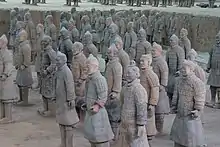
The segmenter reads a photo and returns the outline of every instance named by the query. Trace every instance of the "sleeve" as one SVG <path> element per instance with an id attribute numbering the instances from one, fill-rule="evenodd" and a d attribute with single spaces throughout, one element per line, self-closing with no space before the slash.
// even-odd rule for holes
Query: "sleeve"
<path id="1" fill-rule="evenodd" d="M 75 99 L 76 98 L 75 93 L 74 83 L 72 73 L 67 72 L 64 77 L 65 88 L 66 92 L 66 101 L 71 101 Z"/>
<path id="2" fill-rule="evenodd" d="M 87 76 L 87 71 L 86 58 L 85 61 L 81 61 L 80 66 L 80 74 L 81 72 L 80 76 L 81 81 L 82 80 L 86 80 Z"/>
<path id="3" fill-rule="evenodd" d="M 191 49 L 191 43 L 189 39 L 188 39 L 185 45 L 185 51 L 186 51 L 185 55 L 187 58 L 187 56 Z"/>
<path id="4" fill-rule="evenodd" d="M 137 37 L 136 33 L 133 32 L 131 36 L 132 38 L 132 42 L 131 46 L 132 48 L 136 48 L 137 41 Z"/>
<path id="5" fill-rule="evenodd" d="M 5 56 L 3 58 L 4 69 L 3 74 L 7 76 L 7 77 L 10 76 L 13 68 L 13 66 L 12 62 L 13 64 L 12 60 L 13 62 L 12 57 L 9 52 L 8 50 L 6 53 L 5 51 Z"/>
<path id="6" fill-rule="evenodd" d="M 199 111 L 203 110 L 205 102 L 206 94 L 206 88 L 204 83 L 199 79 L 198 78 L 198 82 L 195 82 L 194 88 L 195 92 L 194 101 L 194 109 L 199 110 Z"/>
<path id="7" fill-rule="evenodd" d="M 181 70 L 183 62 L 185 58 L 185 56 L 184 52 L 182 48 L 179 48 L 179 51 L 177 55 L 178 60 L 177 65 L 177 71 Z"/>
<path id="8" fill-rule="evenodd" d="M 207 69 L 211 69 L 211 63 L 213 51 L 213 48 L 209 54 L 209 59 L 207 65 Z"/>
<path id="9" fill-rule="evenodd" d="M 113 74 L 114 78 L 112 91 L 118 93 L 122 92 L 121 91 L 122 79 L 122 66 L 119 64 L 121 63 L 117 64 L 117 65 L 113 67 Z"/>
<path id="10" fill-rule="evenodd" d="M 176 109 L 177 107 L 179 99 L 178 92 L 179 79 L 177 79 L 177 80 L 174 87 L 174 91 L 172 99 L 172 103 L 171 106 L 174 106 Z"/>
<path id="11" fill-rule="evenodd" d="M 135 92 L 135 98 L 136 114 L 136 119 L 137 119 L 136 121 L 137 125 L 146 125 L 147 123 L 147 100 L 146 102 L 148 95 L 147 97 L 147 93 L 143 87 L 142 88 L 138 87 L 134 88 L 136 89 Z"/>
<path id="12" fill-rule="evenodd" d="M 100 107 L 104 107 L 104 106 L 107 100 L 108 92 L 108 88 L 106 80 L 104 77 L 100 77 L 94 80 L 95 84 L 95 85 L 97 96 L 98 100 L 97 98 L 96 105 L 97 103 Z"/>
<path id="13" fill-rule="evenodd" d="M 166 87 L 168 83 L 168 66 L 166 62 L 164 61 L 162 61 L 159 69 L 160 71 L 160 85 L 162 85 Z"/>
<path id="14" fill-rule="evenodd" d="M 46 70 L 50 73 L 54 72 L 54 71 L 56 67 L 56 54 L 53 50 L 49 52 L 48 51 L 48 55 L 50 59 L 50 64 L 47 68 Z"/>
<path id="15" fill-rule="evenodd" d="M 67 64 L 71 64 L 72 62 L 73 55 L 72 48 L 72 42 L 69 40 L 70 41 L 66 42 L 66 48 L 67 56 L 66 54 L 67 58 Z"/>
<path id="16" fill-rule="evenodd" d="M 149 83 L 151 89 L 150 90 L 150 95 L 151 93 L 150 98 L 148 101 L 148 104 L 156 106 L 158 102 L 159 98 L 159 80 L 156 74 L 154 73 L 151 74 L 152 77 L 151 77 L 148 75 L 147 79 Z"/>
<path id="17" fill-rule="evenodd" d="M 30 44 L 26 44 L 22 50 L 23 55 L 23 59 L 24 59 L 22 64 L 27 67 L 31 65 L 31 49 L 29 45 Z"/>

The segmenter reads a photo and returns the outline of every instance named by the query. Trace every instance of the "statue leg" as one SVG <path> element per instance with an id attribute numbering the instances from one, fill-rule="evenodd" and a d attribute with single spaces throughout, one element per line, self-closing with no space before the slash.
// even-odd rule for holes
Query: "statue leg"
<path id="1" fill-rule="evenodd" d="M 5 101 L 7 102 L 3 102 L 4 111 L 5 113 L 5 117 L 0 120 L 0 124 L 5 124 L 12 123 L 13 122 L 12 117 L 12 104 L 13 106 L 12 102 Z"/>
<path id="2" fill-rule="evenodd" d="M 65 147 L 73 147 L 73 127 L 71 126 L 65 126 Z"/>
<path id="3" fill-rule="evenodd" d="M 117 141 L 118 140 L 119 134 L 119 123 L 111 122 L 111 127 L 114 135 L 114 139 L 112 140 Z"/>
<path id="4" fill-rule="evenodd" d="M 66 139 L 65 132 L 65 126 L 60 124 L 59 126 L 61 135 L 61 142 L 60 147 L 65 147 L 65 137 Z"/>
<path id="5" fill-rule="evenodd" d="M 0 119 L 4 118 L 5 117 L 5 113 L 4 104 L 1 100 L 0 105 L 1 110 L 0 115 Z"/>
<path id="6" fill-rule="evenodd" d="M 90 141 L 91 147 L 110 147 L 110 143 L 109 142 L 99 143 L 91 143 Z"/>
<path id="7" fill-rule="evenodd" d="M 148 139 L 149 147 L 152 147 L 152 137 L 149 137 L 148 135 Z"/>
<path id="8" fill-rule="evenodd" d="M 214 107 L 215 105 L 216 99 L 217 87 L 210 86 L 211 96 L 211 101 L 205 105 L 209 106 L 207 107 Z"/>
<path id="9" fill-rule="evenodd" d="M 16 105 L 23 106 L 31 106 L 34 104 L 29 104 L 28 101 L 29 91 L 29 87 L 19 87 L 20 89 L 19 88 L 20 96 L 20 100 L 23 100 Z"/>
<path id="10" fill-rule="evenodd" d="M 44 117 L 48 116 L 49 107 L 48 106 L 48 99 L 43 96 L 42 95 L 43 105 L 43 109 L 39 109 L 38 112 L 41 116 L 46 116 Z"/>
<path id="11" fill-rule="evenodd" d="M 156 128 L 157 130 L 160 134 L 163 133 L 163 129 L 164 119 L 165 115 L 163 114 L 156 114 L 155 117 L 156 124 Z"/>

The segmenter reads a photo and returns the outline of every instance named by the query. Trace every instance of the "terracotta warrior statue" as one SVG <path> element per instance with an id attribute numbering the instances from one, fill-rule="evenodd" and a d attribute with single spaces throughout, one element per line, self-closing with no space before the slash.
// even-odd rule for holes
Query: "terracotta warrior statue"
<path id="1" fill-rule="evenodd" d="M 116 38 L 118 37 L 122 38 L 118 35 L 118 26 L 116 24 L 112 23 L 109 28 L 110 36 L 110 42 L 109 46 L 114 43 Z"/>
<path id="2" fill-rule="evenodd" d="M 122 37 L 117 37 L 115 40 L 115 45 L 118 50 L 118 58 L 123 70 L 122 77 L 122 85 L 124 85 L 126 81 L 125 78 L 125 74 L 127 69 L 127 65 L 128 66 L 130 62 L 129 55 L 124 51 L 123 46 L 123 42 L 121 38 Z"/>
<path id="3" fill-rule="evenodd" d="M 112 17 L 108 17 L 107 16 L 106 21 L 104 32 L 103 42 L 103 46 L 100 51 L 101 51 L 102 55 L 103 58 L 106 59 L 107 55 L 106 55 L 108 47 L 109 47 L 110 41 L 110 31 L 109 30 L 110 26 L 113 22 Z"/>
<path id="4" fill-rule="evenodd" d="M 99 71 L 99 63 L 96 57 L 90 56 L 87 60 L 88 69 L 88 73 L 89 75 L 88 80 L 86 84 L 86 93 L 85 97 L 86 101 L 86 110 L 87 108 L 86 115 L 84 125 L 84 134 L 85 138 L 89 140 L 91 146 L 96 147 L 109 147 L 109 141 L 113 140 L 114 135 L 112 131 L 107 112 L 105 108 L 105 104 L 107 100 L 108 96 L 108 86 L 106 80 L 101 74 Z"/>
<path id="5" fill-rule="evenodd" d="M 146 39 L 146 31 L 142 28 L 141 28 L 138 33 L 137 36 L 138 40 L 136 45 L 136 49 L 135 60 L 137 64 L 138 68 L 140 64 L 140 59 L 143 54 L 150 54 L 152 50 L 152 46 L 151 45 Z"/>
<path id="6" fill-rule="evenodd" d="M 52 15 L 48 15 L 46 18 L 46 21 L 45 34 L 46 35 L 50 36 L 52 40 L 52 47 L 56 52 L 57 50 L 57 29 L 53 22 L 53 17 Z"/>
<path id="7" fill-rule="evenodd" d="M 210 53 L 209 61 L 207 67 L 207 72 L 210 72 L 208 79 L 207 84 L 210 85 L 211 95 L 211 102 L 207 105 L 211 107 L 216 107 L 216 98 L 217 90 L 220 86 L 220 80 L 219 82 L 220 76 L 220 66 L 219 68 L 218 64 L 220 60 L 220 31 L 216 36 L 215 42 L 215 46 L 214 44 L 213 47 Z M 218 95 L 218 103 L 220 99 Z"/>
<path id="8" fill-rule="evenodd" d="M 190 53 L 191 47 L 191 43 L 189 39 L 187 38 L 188 32 L 185 28 L 182 28 L 180 32 L 180 38 L 179 42 L 180 48 L 181 46 L 184 50 L 185 54 L 185 58 L 187 58 L 189 51 Z"/>
<path id="9" fill-rule="evenodd" d="M 10 15 L 10 28 L 9 33 L 10 37 L 9 42 L 9 47 L 12 49 L 14 49 L 15 46 L 13 45 L 15 45 L 16 31 L 17 15 L 17 12 L 15 10 L 11 10 Z"/>
<path id="10" fill-rule="evenodd" d="M 32 17 L 30 13 L 28 12 L 27 12 L 24 17 L 24 20 L 26 28 L 25 29 L 28 35 L 28 39 L 30 43 L 32 51 L 32 58 L 31 56 L 32 61 L 36 60 L 34 58 L 36 54 L 36 27 L 33 22 L 32 19 Z"/>
<path id="11" fill-rule="evenodd" d="M 57 72 L 56 73 L 56 86 L 55 90 L 56 100 L 56 121 L 59 125 L 61 137 L 61 143 L 60 147 L 74 147 L 73 138 L 74 131 L 73 129 L 75 124 L 79 122 L 79 119 L 76 112 L 75 107 L 75 99 L 74 82 L 72 74 L 66 63 L 67 61 L 66 55 L 58 51 L 56 59 Z"/>
<path id="12" fill-rule="evenodd" d="M 172 109 L 176 114 L 171 130 L 171 138 L 174 142 L 174 147 L 190 147 L 188 146 L 197 147 L 203 147 L 204 145 L 204 136 L 202 123 L 200 118 L 201 114 L 201 112 L 203 112 L 205 102 L 206 90 L 205 83 L 200 80 L 194 73 L 194 67 L 192 61 L 188 61 L 184 60 L 180 76 L 177 80 L 175 85 L 173 97 L 172 102 Z"/>
<path id="13" fill-rule="evenodd" d="M 206 76 L 205 72 L 197 63 L 197 56 L 198 56 L 197 52 L 193 49 L 192 49 L 188 52 L 187 59 L 188 60 L 192 61 L 195 65 L 193 66 L 195 66 L 194 71 L 195 75 L 201 80 L 205 83 L 206 81 Z"/>
<path id="14" fill-rule="evenodd" d="M 44 35 L 41 41 L 41 45 L 42 49 L 41 58 L 40 73 L 41 77 L 40 94 L 42 95 L 43 103 L 43 109 L 38 110 L 38 113 L 43 116 L 49 116 L 53 115 L 52 109 L 48 106 L 52 106 L 53 102 L 52 101 L 55 97 L 55 81 L 56 63 L 56 53 L 52 48 L 52 40 L 50 36 Z"/>
<path id="15" fill-rule="evenodd" d="M 167 63 L 164 58 L 162 54 L 163 52 L 162 47 L 158 44 L 154 42 L 153 45 L 152 52 L 152 56 L 153 58 L 152 63 L 153 71 L 157 74 L 159 81 L 160 85 L 159 90 L 159 100 L 156 107 L 155 112 L 156 128 L 158 133 L 161 134 L 163 133 L 163 129 L 164 119 L 165 115 L 169 114 L 170 110 L 169 99 L 167 95 L 166 89 L 168 81 L 168 67 Z"/>
<path id="16" fill-rule="evenodd" d="M 83 44 L 79 42 L 75 42 L 73 45 L 73 55 L 72 68 L 72 72 L 74 80 L 75 87 L 76 101 L 76 110 L 80 119 L 81 122 L 83 122 L 84 116 L 84 114 L 81 107 L 82 103 L 84 103 L 85 89 L 85 85 L 87 77 L 87 71 L 86 58 L 83 52 Z"/>
<path id="17" fill-rule="evenodd" d="M 30 64 L 31 66 L 31 47 L 28 40 L 28 35 L 26 31 L 25 30 L 21 30 L 18 35 L 19 47 L 18 58 L 15 68 L 17 69 L 16 82 L 16 83 L 19 88 L 19 92 L 20 100 L 18 101 L 18 105 L 25 106 L 30 106 L 29 102 L 28 104 L 29 88 L 31 88 L 33 82 L 31 70 Z"/>
<path id="18" fill-rule="evenodd" d="M 124 15 L 123 17 L 123 11 L 120 11 L 115 14 L 115 18 L 114 22 L 118 27 L 118 34 L 123 38 L 126 32 L 126 25 L 123 19 Z"/>
<path id="19" fill-rule="evenodd" d="M 75 25 L 78 31 L 79 30 L 80 32 L 81 28 L 81 22 L 80 17 L 81 17 L 79 13 L 80 12 L 77 12 L 75 7 L 71 8 L 71 14 L 73 21 L 74 19 Z"/>
<path id="20" fill-rule="evenodd" d="M 40 69 L 42 57 L 41 55 L 42 51 L 41 41 L 42 41 L 44 34 L 44 26 L 42 24 L 38 24 L 36 28 L 37 35 L 36 39 L 37 37 L 36 44 L 36 51 L 35 66 L 35 70 L 37 73 L 38 84 L 37 85 L 35 88 L 40 88 L 41 82 L 41 74 L 40 76 L 41 69 Z"/>
<path id="21" fill-rule="evenodd" d="M 108 113 L 110 123 L 114 134 L 114 139 L 112 140 L 116 141 L 118 140 L 119 126 L 121 119 L 121 115 L 120 117 L 121 111 L 120 99 L 120 95 L 122 84 L 122 67 L 118 59 L 118 50 L 114 44 L 112 44 L 109 48 L 107 52 L 108 58 L 109 60 L 106 69 L 106 76 L 108 87 L 108 99 L 106 104 L 106 108 Z"/>
<path id="22" fill-rule="evenodd" d="M 69 34 L 70 38 L 70 41 L 71 39 L 72 43 L 74 43 L 80 40 L 79 38 L 80 36 L 78 29 L 76 27 L 76 22 L 72 19 L 70 19 L 69 24 L 68 30 L 70 35 Z"/>
<path id="23" fill-rule="evenodd" d="M 84 48 L 83 52 L 87 58 L 88 58 L 90 54 L 91 54 L 96 57 L 97 57 L 98 51 L 98 50 L 95 45 L 94 45 L 92 41 L 93 39 L 93 38 L 92 34 L 88 31 L 84 34 L 83 42 L 84 44 Z"/>
<path id="24" fill-rule="evenodd" d="M 81 25 L 82 25 L 81 29 L 80 40 L 83 40 L 83 38 L 86 32 L 89 31 L 91 34 L 92 29 L 90 23 L 90 17 L 89 19 L 88 15 L 84 15 L 83 17 L 82 15 L 81 21 Z"/>
<path id="25" fill-rule="evenodd" d="M 63 27 L 60 31 L 60 38 L 59 51 L 65 54 L 67 58 L 67 66 L 71 69 L 72 60 L 73 56 L 72 46 L 73 44 L 71 40 L 70 39 L 68 30 L 67 30 Z"/>
<path id="26" fill-rule="evenodd" d="M 146 130 L 147 128 L 147 133 L 149 144 L 151 147 L 151 142 L 153 138 L 156 134 L 155 117 L 155 107 L 157 106 L 159 98 L 159 89 L 160 85 L 158 77 L 154 72 L 151 66 L 152 60 L 152 55 L 150 54 L 146 54 L 148 55 L 142 55 L 140 61 L 140 66 L 141 70 L 140 75 L 140 82 L 147 92 L 148 93 L 147 97 L 148 111 L 148 116 Z"/>
<path id="27" fill-rule="evenodd" d="M 0 124 L 9 123 L 13 122 L 12 115 L 12 107 L 13 103 L 15 100 L 15 89 L 13 81 L 14 79 L 12 75 L 12 74 L 15 70 L 13 65 L 12 56 L 10 52 L 7 47 L 8 41 L 6 35 L 2 35 L 0 38 L 0 105 L 1 109 L 0 118 Z"/>
<path id="28" fill-rule="evenodd" d="M 130 58 L 130 60 L 133 60 L 135 57 L 135 50 L 137 42 L 137 36 L 135 32 L 134 31 L 133 26 L 133 22 L 129 22 L 127 26 L 127 31 L 124 37 L 124 49 L 128 54 Z"/>
<path id="29" fill-rule="evenodd" d="M 161 15 L 162 15 L 161 13 L 157 13 L 155 17 L 155 22 L 153 28 L 153 37 L 152 41 L 157 43 L 160 44 L 162 43 L 162 32 L 165 28 L 164 27 L 164 23 Z"/>
<path id="30" fill-rule="evenodd" d="M 140 77 L 139 69 L 136 65 L 135 67 L 134 62 L 132 64 L 127 67 L 126 73 L 126 77 L 127 83 L 123 88 L 121 92 L 122 111 L 121 112 L 121 129 L 119 130 L 123 130 L 120 135 L 119 146 L 117 147 L 135 147 L 140 146 L 149 147 L 149 146 L 146 133 L 147 117 L 147 108 L 148 110 L 147 101 L 147 96 L 148 94 L 145 89 L 140 83 L 139 77 Z"/>
<path id="31" fill-rule="evenodd" d="M 185 56 L 184 54 L 184 50 L 178 45 L 179 40 L 177 36 L 176 35 L 172 35 L 170 38 L 170 50 L 167 51 L 166 55 L 166 59 L 169 71 L 168 82 L 167 89 L 167 93 L 171 104 L 174 89 L 175 81 L 176 78 L 179 74 L 180 69 L 182 68 L 182 64 Z"/>
<path id="32" fill-rule="evenodd" d="M 177 33 L 177 26 L 178 28 L 177 24 L 178 20 L 176 13 L 177 12 L 173 12 L 171 17 L 170 17 L 168 25 L 169 31 L 168 32 L 168 36 L 171 37 L 172 35 Z"/>
<path id="33" fill-rule="evenodd" d="M 153 29 L 154 25 L 154 19 L 155 15 L 154 17 L 154 12 L 152 9 L 149 13 L 148 21 L 148 25 L 147 30 L 146 32 L 148 41 L 151 43 L 153 38 L 153 31 L 154 27 Z"/>

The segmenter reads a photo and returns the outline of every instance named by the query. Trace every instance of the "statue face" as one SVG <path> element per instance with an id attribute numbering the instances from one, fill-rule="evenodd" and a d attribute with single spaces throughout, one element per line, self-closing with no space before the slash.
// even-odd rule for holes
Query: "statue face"
<path id="1" fill-rule="evenodd" d="M 98 66 L 91 62 L 92 61 L 88 61 L 86 62 L 87 64 L 88 73 L 89 75 L 95 73 L 97 70 L 98 72 Z"/>
<path id="2" fill-rule="evenodd" d="M 130 31 L 134 28 L 133 27 L 132 23 L 128 23 L 127 30 Z"/>
<path id="3" fill-rule="evenodd" d="M 136 72 L 135 71 L 133 68 L 128 68 L 126 72 L 125 79 L 126 77 L 127 82 L 129 82 L 129 83 L 137 79 L 139 77 L 137 75 L 139 74 Z"/>
<path id="4" fill-rule="evenodd" d="M 158 49 L 154 48 L 152 50 L 152 57 L 154 58 L 160 56 L 160 53 Z"/>
<path id="5" fill-rule="evenodd" d="M 110 34 L 113 35 L 117 32 L 116 31 L 115 27 L 110 27 L 109 30 Z"/>
<path id="6" fill-rule="evenodd" d="M 177 40 L 172 37 L 170 39 L 170 43 L 171 47 L 176 46 L 178 44 Z"/>
<path id="7" fill-rule="evenodd" d="M 181 72 L 182 76 L 186 77 L 187 76 L 192 72 L 189 66 L 185 65 L 184 64 L 181 70 Z"/>
<path id="8" fill-rule="evenodd" d="M 57 56 L 56 60 L 56 64 L 57 68 L 61 68 L 66 62 L 59 56 Z"/>
<path id="9" fill-rule="evenodd" d="M 180 31 L 180 37 L 181 39 L 186 37 L 186 35 L 184 31 Z"/>
<path id="10" fill-rule="evenodd" d="M 190 54 L 187 55 L 187 60 L 194 61 L 196 58 L 194 55 Z"/>
<path id="11" fill-rule="evenodd" d="M 147 59 L 143 58 L 141 58 L 140 61 L 140 65 L 141 69 L 145 69 L 149 67 L 149 61 Z"/>

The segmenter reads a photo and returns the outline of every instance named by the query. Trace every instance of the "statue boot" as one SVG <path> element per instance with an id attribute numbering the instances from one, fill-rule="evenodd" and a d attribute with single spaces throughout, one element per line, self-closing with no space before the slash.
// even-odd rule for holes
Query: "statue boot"
<path id="1" fill-rule="evenodd" d="M 12 107 L 13 103 L 11 102 L 6 102 L 8 101 L 4 102 L 1 102 L 1 115 L 0 124 L 4 124 L 13 123 L 14 121 L 12 119 Z"/>
<path id="2" fill-rule="evenodd" d="M 216 104 L 216 99 L 217 87 L 210 86 L 211 96 L 211 101 L 206 103 L 206 106 L 209 107 L 214 108 Z"/>
<path id="3" fill-rule="evenodd" d="M 30 104 L 28 101 L 29 91 L 29 87 L 19 87 L 20 102 L 17 103 L 18 106 L 24 106 L 29 107 L 27 106 L 31 106 L 34 104 Z"/>
<path id="4" fill-rule="evenodd" d="M 163 135 L 163 131 L 164 119 L 164 114 L 156 114 L 155 117 L 156 124 L 156 128 L 158 132 L 158 135 Z"/>
<path id="5" fill-rule="evenodd" d="M 117 142 L 119 138 L 119 129 L 118 124 L 114 124 L 113 126 L 112 124 L 112 131 L 114 135 L 114 139 L 113 140 L 110 144 L 112 145 L 110 146 L 114 146 Z"/>
<path id="6" fill-rule="evenodd" d="M 68 126 L 60 125 L 61 140 L 61 144 L 60 147 L 73 147 L 73 128 L 72 126 Z"/>
<path id="7" fill-rule="evenodd" d="M 148 138 L 149 147 L 152 147 L 152 139 L 153 138 L 149 137 Z"/>
<path id="8" fill-rule="evenodd" d="M 37 72 L 37 85 L 32 88 L 35 89 L 39 89 L 41 84 L 41 79 L 40 72 Z"/>
<path id="9" fill-rule="evenodd" d="M 54 116 L 54 113 L 51 111 L 54 109 L 50 109 L 49 105 L 49 101 L 51 101 L 47 98 L 43 97 L 42 100 L 43 98 L 43 108 L 38 110 L 38 112 L 41 116 L 45 117 Z"/>

